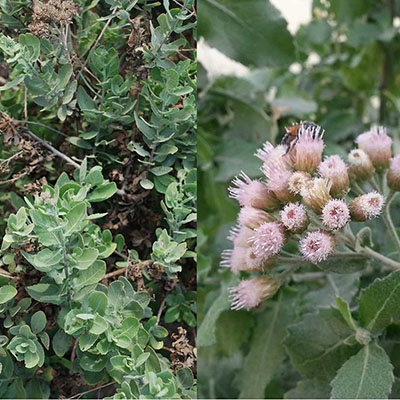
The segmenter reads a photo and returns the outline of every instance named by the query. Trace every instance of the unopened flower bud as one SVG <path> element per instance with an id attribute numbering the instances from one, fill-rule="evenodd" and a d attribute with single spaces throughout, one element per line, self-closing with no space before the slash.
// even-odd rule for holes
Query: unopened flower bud
<path id="1" fill-rule="evenodd" d="M 315 178 L 307 182 L 303 187 L 301 191 L 301 195 L 305 204 L 309 206 L 312 210 L 318 214 L 321 214 L 323 208 L 326 204 L 331 198 L 330 193 L 330 189 L 331 185 L 329 181 L 321 178 Z"/>
<path id="2" fill-rule="evenodd" d="M 331 155 L 333 156 L 326 157 L 324 161 L 320 164 L 318 170 L 321 177 L 329 180 L 331 184 L 331 188 L 330 192 L 333 197 L 342 197 L 346 195 L 349 190 L 349 178 L 346 165 L 342 159 L 337 155 Z"/>
<path id="3" fill-rule="evenodd" d="M 367 180 L 371 178 L 374 172 L 374 168 L 372 163 L 367 153 L 360 149 L 355 149 L 350 152 L 348 156 L 349 166 L 348 171 L 351 178 L 357 181 L 363 181 Z"/>
<path id="4" fill-rule="evenodd" d="M 278 208 L 280 203 L 272 191 L 267 188 L 265 184 L 258 180 L 251 180 L 246 174 L 242 172 L 240 177 L 236 177 L 232 182 L 236 187 L 229 188 L 230 196 L 238 201 L 241 206 L 247 206 L 262 209 L 272 210 Z"/>
<path id="5" fill-rule="evenodd" d="M 322 153 L 325 145 L 322 138 L 323 134 L 321 127 L 314 124 L 311 126 L 302 125 L 298 134 L 298 140 L 295 147 L 290 152 L 294 169 L 310 173 L 314 173 L 321 161 L 322 157 Z"/>
<path id="6" fill-rule="evenodd" d="M 293 233 L 302 233 L 307 227 L 309 223 L 309 219 L 305 208 L 302 204 L 298 203 L 288 203 L 280 213 L 281 221 L 284 227 L 289 231 Z"/>
<path id="7" fill-rule="evenodd" d="M 281 224 L 276 222 L 269 222 L 261 225 L 254 231 L 254 235 L 249 239 L 249 242 L 252 246 L 253 251 L 255 255 L 262 258 L 266 260 L 279 252 L 283 246 L 285 242 L 285 233 L 283 228 Z"/>
<path id="8" fill-rule="evenodd" d="M 387 174 L 387 183 L 390 189 L 394 190 L 395 191 L 400 191 L 400 155 L 397 155 L 391 160 L 390 167 Z"/>
<path id="9" fill-rule="evenodd" d="M 304 255 L 306 259 L 315 264 L 325 260 L 333 253 L 335 246 L 335 240 L 333 235 L 327 232 L 321 231 L 316 231 L 314 232 L 309 232 L 305 237 L 300 240 L 300 252 Z"/>
<path id="10" fill-rule="evenodd" d="M 259 276 L 248 280 L 243 280 L 236 286 L 230 289 L 232 306 L 231 308 L 234 310 L 253 308 L 259 306 L 264 301 L 274 296 L 279 288 L 279 284 L 276 278 L 272 276 Z"/>
<path id="11" fill-rule="evenodd" d="M 384 199 L 382 195 L 375 191 L 365 194 L 361 195 L 355 198 L 350 204 L 350 209 L 352 220 L 361 222 L 379 216 L 382 210 L 384 203 Z"/>
<path id="12" fill-rule="evenodd" d="M 289 190 L 294 194 L 300 194 L 303 187 L 307 182 L 311 180 L 311 175 L 305 172 L 299 171 L 295 171 L 291 176 L 288 183 Z"/>
<path id="13" fill-rule="evenodd" d="M 250 207 L 243 207 L 240 211 L 238 217 L 239 224 L 247 227 L 252 229 L 256 228 L 262 224 L 266 222 L 270 222 L 274 220 L 274 219 L 271 215 L 264 211 L 256 208 Z"/>
<path id="14" fill-rule="evenodd" d="M 389 167 L 390 161 L 392 154 L 391 149 L 392 139 L 388 136 L 384 127 L 377 127 L 371 128 L 371 130 L 362 134 L 357 137 L 356 141 L 360 149 L 367 153 L 371 160 L 374 167 L 380 170 L 385 169 Z"/>
<path id="15" fill-rule="evenodd" d="M 343 200 L 334 199 L 329 201 L 324 207 L 322 211 L 322 216 L 323 224 L 328 228 L 332 230 L 342 229 L 350 220 L 350 213 L 349 209 L 347 205 Z"/>

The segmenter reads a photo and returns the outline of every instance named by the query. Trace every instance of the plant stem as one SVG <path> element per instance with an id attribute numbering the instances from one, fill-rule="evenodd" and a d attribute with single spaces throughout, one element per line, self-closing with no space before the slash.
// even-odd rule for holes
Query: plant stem
<path id="1" fill-rule="evenodd" d="M 372 176 L 371 180 L 370 181 L 371 184 L 373 188 L 379 192 L 381 192 L 381 190 L 378 183 L 377 182 L 375 176 Z"/>
<path id="2" fill-rule="evenodd" d="M 365 192 L 358 183 L 354 182 L 353 181 L 352 186 L 353 191 L 355 191 L 358 195 L 362 195 L 366 193 Z"/>
<path id="3" fill-rule="evenodd" d="M 389 194 L 386 199 L 386 203 L 383 210 L 382 217 L 382 218 L 388 229 L 389 233 L 391 236 L 393 241 L 397 248 L 398 256 L 400 253 L 400 240 L 390 214 L 390 205 L 396 194 L 397 193 L 391 190 Z"/>
<path id="4" fill-rule="evenodd" d="M 296 273 L 292 275 L 293 281 L 294 279 L 297 283 L 298 282 L 313 280 L 317 280 L 324 279 L 326 276 L 327 275 L 323 272 L 311 272 L 309 273 L 300 273 L 296 274 Z"/>
<path id="5" fill-rule="evenodd" d="M 65 280 L 67 285 L 67 293 L 68 303 L 71 304 L 71 295 L 69 275 L 69 270 L 67 256 L 67 250 L 65 242 L 65 238 L 63 232 L 61 232 L 61 242 L 63 250 L 63 261 L 66 278 Z"/>
<path id="6" fill-rule="evenodd" d="M 396 270 L 400 269 L 400 262 L 398 262 L 387 257 L 375 251 L 368 247 L 364 247 L 362 251 L 364 254 L 376 259 L 377 260 L 383 263 L 385 266 L 390 267 L 390 269 Z"/>

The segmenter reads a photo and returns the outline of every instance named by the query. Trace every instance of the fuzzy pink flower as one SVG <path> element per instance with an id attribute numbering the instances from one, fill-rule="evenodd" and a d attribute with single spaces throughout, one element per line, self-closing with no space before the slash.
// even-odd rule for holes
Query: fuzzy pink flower
<path id="1" fill-rule="evenodd" d="M 230 289 L 232 308 L 234 310 L 247 309 L 257 307 L 264 301 L 274 296 L 274 295 L 280 287 L 276 279 L 271 276 L 260 276 L 247 280 L 243 280 L 236 286 Z"/>
<path id="2" fill-rule="evenodd" d="M 332 234 L 322 231 L 316 231 L 314 232 L 309 232 L 305 237 L 300 240 L 300 252 L 304 255 L 306 259 L 316 264 L 327 259 L 329 255 L 333 253 L 335 246 L 335 240 Z"/>
<path id="3" fill-rule="evenodd" d="M 258 150 L 255 155 L 263 161 L 264 165 L 275 165 L 275 167 L 285 169 L 291 169 L 292 167 L 290 157 L 286 153 L 286 147 L 283 145 L 279 145 L 275 147 L 269 142 L 266 142 L 263 146 L 263 148 Z"/>
<path id="4" fill-rule="evenodd" d="M 261 209 L 267 209 L 272 210 L 279 207 L 279 202 L 276 198 L 273 192 L 268 189 L 265 184 L 258 180 L 251 180 L 243 171 L 240 176 L 235 178 L 232 183 L 237 187 L 231 187 L 228 189 L 231 197 L 237 200 L 241 206 L 248 206 Z"/>
<path id="5" fill-rule="evenodd" d="M 371 178 L 374 172 L 374 168 L 370 159 L 367 153 L 360 149 L 354 149 L 348 154 L 349 167 L 348 171 L 351 178 L 357 180 L 364 181 L 362 180 L 367 180 Z"/>
<path id="6" fill-rule="evenodd" d="M 387 181 L 389 188 L 390 188 L 395 191 L 400 191 L 400 155 L 396 155 L 391 161 L 389 170 L 387 174 Z"/>
<path id="7" fill-rule="evenodd" d="M 324 207 L 322 211 L 322 216 L 323 224 L 328 228 L 332 230 L 342 229 L 350 220 L 350 212 L 348 207 L 346 203 L 342 200 L 333 199 L 329 201 Z"/>
<path id="8" fill-rule="evenodd" d="M 384 198 L 378 191 L 374 191 L 357 197 L 350 203 L 350 208 L 351 216 L 353 220 L 362 222 L 367 220 L 379 216 L 382 210 L 384 203 Z"/>
<path id="9" fill-rule="evenodd" d="M 321 127 L 316 125 L 310 126 L 302 125 L 298 134 L 298 140 L 295 146 L 290 153 L 293 165 L 296 170 L 312 173 L 315 172 L 322 159 L 322 153 L 324 148 L 323 135 L 324 132 Z"/>
<path id="10" fill-rule="evenodd" d="M 292 174 L 292 171 L 278 166 L 272 163 L 270 164 L 264 164 L 262 168 L 263 172 L 267 178 L 267 188 L 272 191 L 281 202 L 284 203 L 290 202 L 295 200 L 295 196 L 289 189 L 289 181 Z"/>
<path id="11" fill-rule="evenodd" d="M 250 247 L 246 249 L 246 253 L 245 257 L 247 270 L 258 270 L 263 269 L 267 267 L 269 267 L 275 264 L 275 257 L 271 257 L 267 259 L 258 255 L 254 253 L 254 248 Z"/>
<path id="12" fill-rule="evenodd" d="M 333 155 L 326 158 L 319 166 L 318 171 L 321 177 L 329 180 L 331 184 L 331 188 L 330 193 L 335 197 L 342 197 L 346 195 L 349 189 L 349 178 L 346 165 L 344 161 L 337 155 Z"/>
<path id="13" fill-rule="evenodd" d="M 266 260 L 280 251 L 284 244 L 285 240 L 285 234 L 282 225 L 276 222 L 269 222 L 261 225 L 254 231 L 254 235 L 249 239 L 249 242 L 252 246 L 253 251 L 255 255 L 262 258 Z"/>
<path id="14" fill-rule="evenodd" d="M 241 209 L 238 216 L 238 220 L 239 224 L 253 229 L 259 226 L 265 222 L 270 222 L 274 220 L 274 219 L 271 215 L 264 211 L 256 208 L 246 206 Z"/>
<path id="15" fill-rule="evenodd" d="M 291 176 L 288 182 L 288 187 L 291 193 L 296 194 L 300 194 L 302 189 L 306 184 L 308 182 L 311 180 L 311 175 L 307 173 L 300 171 L 295 171 Z"/>
<path id="16" fill-rule="evenodd" d="M 392 139 L 388 136 L 386 132 L 386 128 L 380 126 L 371 128 L 370 131 L 366 132 L 362 134 L 357 137 L 356 141 L 360 149 L 367 153 L 371 160 L 373 165 L 378 169 L 386 169 L 389 165 L 392 154 L 391 149 Z"/>
<path id="17" fill-rule="evenodd" d="M 233 273 L 237 274 L 241 271 L 248 270 L 246 262 L 246 258 L 247 248 L 237 246 L 232 249 L 222 251 L 220 266 L 226 268 L 230 268 Z"/>
<path id="18" fill-rule="evenodd" d="M 250 246 L 248 242 L 249 238 L 253 236 L 255 232 L 251 229 L 246 227 L 246 226 L 237 225 L 233 227 L 232 227 L 227 238 L 233 242 L 235 247 L 248 247 Z"/>
<path id="19" fill-rule="evenodd" d="M 293 233 L 300 233 L 304 231 L 307 227 L 309 223 L 309 219 L 305 208 L 302 204 L 298 203 L 288 203 L 280 213 L 281 221 L 285 228 L 289 231 Z"/>

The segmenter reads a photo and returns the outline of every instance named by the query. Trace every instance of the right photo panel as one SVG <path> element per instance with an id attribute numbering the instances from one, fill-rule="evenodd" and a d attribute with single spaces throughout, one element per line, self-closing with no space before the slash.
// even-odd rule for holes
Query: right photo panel
<path id="1" fill-rule="evenodd" d="M 400 397 L 400 202 L 398 194 L 400 190 L 400 63 L 400 3 L 396 0 L 198 0 L 198 168 L 199 172 L 198 209 L 198 332 L 197 337 L 199 399 L 237 399 L 384 399 Z"/>

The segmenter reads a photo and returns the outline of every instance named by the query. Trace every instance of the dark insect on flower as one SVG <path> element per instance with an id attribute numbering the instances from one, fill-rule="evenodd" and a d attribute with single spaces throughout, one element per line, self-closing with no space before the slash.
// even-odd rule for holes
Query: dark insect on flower
<path id="1" fill-rule="evenodd" d="M 286 132 L 281 142 L 282 145 L 286 145 L 287 149 L 285 154 L 289 153 L 290 150 L 294 148 L 300 136 L 303 132 L 308 131 L 311 133 L 313 138 L 320 133 L 321 127 L 316 124 L 312 122 L 308 121 L 300 121 L 300 123 L 294 123 L 289 127 L 285 127 Z M 321 136 L 323 133 L 321 131 Z"/>

